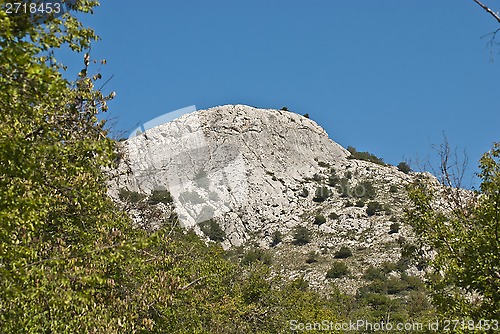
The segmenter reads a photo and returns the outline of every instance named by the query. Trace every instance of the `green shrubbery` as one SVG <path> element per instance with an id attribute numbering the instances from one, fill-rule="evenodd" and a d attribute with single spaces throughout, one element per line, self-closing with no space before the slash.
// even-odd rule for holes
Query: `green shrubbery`
<path id="1" fill-rule="evenodd" d="M 277 230 L 272 233 L 272 237 L 271 246 L 273 247 L 279 244 L 282 240 L 282 234 L 281 232 Z"/>
<path id="2" fill-rule="evenodd" d="M 406 174 L 407 174 L 412 171 L 411 170 L 410 166 L 405 162 L 400 162 L 397 166 L 398 170 Z"/>
<path id="3" fill-rule="evenodd" d="M 339 251 L 338 250 L 335 254 L 335 258 L 344 259 L 342 258 L 347 258 L 351 256 L 352 256 L 352 251 L 346 246 L 342 246 Z"/>
<path id="4" fill-rule="evenodd" d="M 318 225 L 322 225 L 322 224 L 326 223 L 326 219 L 323 215 L 319 214 L 315 216 L 314 224 Z"/>
<path id="5" fill-rule="evenodd" d="M 158 203 L 169 204 L 173 202 L 173 198 L 168 190 L 153 190 L 149 198 L 148 199 L 148 203 L 153 205 Z"/>
<path id="6" fill-rule="evenodd" d="M 339 183 L 340 179 L 336 174 L 334 170 L 332 168 L 331 173 L 328 178 L 328 185 L 332 187 L 334 187 Z"/>
<path id="7" fill-rule="evenodd" d="M 249 250 L 245 253 L 243 258 L 240 262 L 244 265 L 248 265 L 255 262 L 259 262 L 263 264 L 270 265 L 271 263 L 271 255 L 267 252 L 259 248 L 255 248 Z"/>
<path id="8" fill-rule="evenodd" d="M 217 222 L 213 219 L 209 219 L 209 220 L 199 223 L 200 228 L 204 234 L 208 237 L 213 241 L 217 241 L 219 242 L 223 241 L 226 237 L 226 235 Z"/>
<path id="9" fill-rule="evenodd" d="M 120 200 L 125 201 L 123 202 L 137 203 L 143 200 L 146 196 L 135 191 L 130 191 L 127 189 L 123 188 L 119 190 L 119 196 Z"/>
<path id="10" fill-rule="evenodd" d="M 294 244 L 299 245 L 304 245 L 310 242 L 311 239 L 309 230 L 305 227 L 301 226 L 298 226 L 295 231 L 294 238 Z"/>
<path id="11" fill-rule="evenodd" d="M 358 152 L 354 147 L 350 146 L 346 149 L 352 154 L 348 157 L 351 159 L 355 159 L 367 161 L 382 165 L 386 165 L 383 161 L 383 159 L 379 158 L 372 154 L 368 152 Z"/>
<path id="12" fill-rule="evenodd" d="M 389 234 L 399 233 L 397 232 L 399 232 L 400 224 L 396 222 L 390 225 L 390 229 Z"/>
<path id="13" fill-rule="evenodd" d="M 348 266 L 343 262 L 337 261 L 333 263 L 332 267 L 328 270 L 326 274 L 326 278 L 340 278 L 349 274 L 349 270 Z"/>
<path id="14" fill-rule="evenodd" d="M 333 220 L 335 220 L 339 218 L 340 217 L 337 213 L 333 212 L 331 212 L 328 217 Z"/>
<path id="15" fill-rule="evenodd" d="M 365 272 L 363 276 L 363 278 L 371 281 L 378 280 L 385 280 L 386 278 L 384 271 L 379 268 L 373 267 L 375 266 L 370 265 Z"/>
<path id="16" fill-rule="evenodd" d="M 316 190 L 315 195 L 313 199 L 313 201 L 318 202 L 322 202 L 326 200 L 331 194 L 330 190 L 325 186 L 319 186 Z"/>
<path id="17" fill-rule="evenodd" d="M 377 212 L 381 211 L 383 207 L 382 206 L 379 202 L 375 201 L 374 201 L 367 203 L 367 207 L 366 212 L 368 216 L 372 216 L 376 214 Z"/>

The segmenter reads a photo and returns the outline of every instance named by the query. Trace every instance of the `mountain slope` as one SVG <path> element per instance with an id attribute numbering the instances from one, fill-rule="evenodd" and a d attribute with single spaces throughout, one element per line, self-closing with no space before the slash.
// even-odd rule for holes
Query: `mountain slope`
<path id="1" fill-rule="evenodd" d="M 227 249 L 240 246 L 247 249 L 253 247 L 268 249 L 272 256 L 274 271 L 290 278 L 302 275 L 315 286 L 322 289 L 331 279 L 325 275 L 333 263 L 341 261 L 348 266 L 350 274 L 338 279 L 347 290 L 355 289 L 365 269 L 386 262 L 396 263 L 408 267 L 401 259 L 401 251 L 411 246 L 412 233 L 409 228 L 400 222 L 402 205 L 406 202 L 405 185 L 418 177 L 429 177 L 418 173 L 404 174 L 393 166 L 384 166 L 351 158 L 349 152 L 330 139 L 325 131 L 312 120 L 287 111 L 263 109 L 240 105 L 226 105 L 196 112 L 148 130 L 124 142 L 123 147 L 126 156 L 118 169 L 124 172 L 109 192 L 117 198 L 119 190 L 124 188 L 146 194 L 156 189 L 168 189 L 172 196 L 174 205 L 162 209 L 168 215 L 174 207 L 182 226 L 192 228 L 201 235 L 210 233 L 204 222 L 210 221 L 222 229 L 222 246 Z M 353 256 L 337 254 L 342 246 L 349 249 Z M 132 210 L 136 218 L 141 214 Z M 416 273 L 417 269 L 413 267 L 409 270 Z"/>

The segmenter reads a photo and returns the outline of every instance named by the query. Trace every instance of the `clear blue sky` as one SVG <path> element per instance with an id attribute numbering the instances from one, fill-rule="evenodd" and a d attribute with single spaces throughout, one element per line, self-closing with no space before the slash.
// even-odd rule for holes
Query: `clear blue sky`
<path id="1" fill-rule="evenodd" d="M 103 38 L 93 46 L 92 56 L 99 59 L 106 58 L 109 64 L 100 71 L 105 77 L 114 76 L 105 89 L 117 91 L 117 97 L 110 105 L 110 116 L 116 118 L 115 129 L 127 131 L 139 124 L 170 111 L 191 105 L 201 109 L 224 104 L 245 104 L 265 108 L 280 108 L 284 106 L 300 114 L 307 113 L 327 131 L 332 139 L 345 147 L 350 145 L 373 153 L 396 165 L 400 160 L 427 156 L 431 151 L 430 144 L 441 143 L 443 130 L 452 145 L 467 149 L 471 162 L 471 173 L 476 171 L 477 162 L 483 152 L 489 149 L 494 141 L 500 141 L 500 48 L 493 49 L 493 63 L 486 39 L 479 38 L 499 27 L 491 17 L 471 0 L 383 0 L 347 1 L 325 0 L 283 0 L 139 1 L 103 1 L 94 15 L 83 20 Z M 492 0 L 485 2 L 500 11 L 500 4 Z"/>

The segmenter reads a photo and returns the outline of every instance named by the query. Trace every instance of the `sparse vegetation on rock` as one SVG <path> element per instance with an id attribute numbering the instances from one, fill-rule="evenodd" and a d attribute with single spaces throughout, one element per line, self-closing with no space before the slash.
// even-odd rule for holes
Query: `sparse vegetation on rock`
<path id="1" fill-rule="evenodd" d="M 342 259 L 347 258 L 352 256 L 352 252 L 349 247 L 346 246 L 342 246 L 335 254 L 335 258 Z"/>
<path id="2" fill-rule="evenodd" d="M 350 146 L 347 148 L 351 155 L 349 158 L 363 160 L 375 163 L 381 165 L 386 165 L 384 164 L 383 159 L 379 158 L 372 154 L 368 152 L 358 152 L 354 147 Z"/>
<path id="3" fill-rule="evenodd" d="M 405 162 L 400 162 L 397 166 L 398 170 L 406 174 L 407 174 L 412 171 L 411 170 L 410 166 Z"/>
<path id="4" fill-rule="evenodd" d="M 320 214 L 316 215 L 316 216 L 314 220 L 314 224 L 318 225 L 322 225 L 322 224 L 326 223 L 326 219 L 323 215 Z"/>
<path id="5" fill-rule="evenodd" d="M 169 204 L 173 202 L 173 198 L 168 190 L 153 190 L 151 194 L 148 199 L 148 203 L 153 204 L 163 203 L 164 204 Z"/>
<path id="6" fill-rule="evenodd" d="M 302 226 L 298 226 L 295 230 L 294 237 L 294 244 L 299 246 L 304 245 L 310 242 L 311 240 L 310 233 L 308 229 L 306 227 Z"/>
<path id="7" fill-rule="evenodd" d="M 366 212 L 368 216 L 372 216 L 383 209 L 382 205 L 378 202 L 376 201 L 372 201 L 368 203 L 367 206 Z"/>
<path id="8" fill-rule="evenodd" d="M 219 224 L 213 219 L 208 220 L 200 223 L 199 226 L 203 233 L 213 241 L 223 241 L 226 237 L 224 230 L 222 230 Z"/>
<path id="9" fill-rule="evenodd" d="M 326 278 L 340 278 L 345 276 L 349 274 L 349 269 L 347 265 L 343 262 L 337 261 L 335 261 L 327 272 L 326 274 Z"/>

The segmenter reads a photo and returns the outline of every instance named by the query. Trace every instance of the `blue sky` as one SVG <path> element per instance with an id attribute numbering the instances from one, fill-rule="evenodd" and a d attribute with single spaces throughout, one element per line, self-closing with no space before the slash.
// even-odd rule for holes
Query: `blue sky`
<path id="1" fill-rule="evenodd" d="M 191 105 L 201 109 L 224 104 L 245 104 L 265 108 L 279 108 L 286 106 L 292 111 L 302 114 L 307 113 L 327 131 L 332 139 L 345 147 L 350 145 L 381 157 L 388 163 L 395 164 L 405 159 L 424 158 L 432 152 L 431 144 L 440 144 L 444 131 L 452 145 L 468 151 L 471 163 L 470 176 L 475 171 L 478 159 L 496 141 L 500 141 L 500 48 L 489 49 L 486 39 L 480 37 L 498 28 L 498 23 L 471 0 L 375 0 L 357 1 L 316 0 L 305 1 L 281 0 L 145 1 L 103 1 L 93 16 L 84 19 L 103 39 L 92 47 L 92 58 L 105 58 L 109 63 L 100 71 L 105 78 L 115 75 L 105 88 L 117 92 L 116 99 L 110 105 L 109 117 L 114 118 L 116 131 L 129 131 L 139 124 L 173 110 Z M 500 3 L 490 0 L 488 4 L 500 11 Z M 75 59 L 67 56 L 66 61 L 74 65 Z"/>

